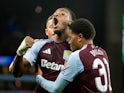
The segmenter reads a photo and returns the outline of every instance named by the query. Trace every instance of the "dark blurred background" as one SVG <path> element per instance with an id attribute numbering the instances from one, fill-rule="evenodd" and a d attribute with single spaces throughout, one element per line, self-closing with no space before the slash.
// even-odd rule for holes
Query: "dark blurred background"
<path id="1" fill-rule="evenodd" d="M 112 81 L 112 85 L 114 93 L 124 93 L 124 74 L 123 76 L 124 68 L 124 62 L 122 62 L 122 15 L 124 15 L 124 0 L 0 0 L 0 93 L 32 93 L 35 84 L 34 77 L 33 75 L 28 74 L 21 78 L 16 79 L 8 73 L 8 66 L 12 60 L 14 55 L 15 55 L 16 50 L 23 39 L 24 37 L 28 35 L 34 38 L 44 38 L 46 37 L 44 32 L 45 24 L 47 19 L 57 8 L 62 7 L 67 7 L 74 11 L 78 18 L 82 17 L 87 18 L 93 23 L 96 29 L 96 36 L 94 42 L 97 45 L 103 48 L 107 51 L 109 57 L 110 63 L 111 77 Z"/>

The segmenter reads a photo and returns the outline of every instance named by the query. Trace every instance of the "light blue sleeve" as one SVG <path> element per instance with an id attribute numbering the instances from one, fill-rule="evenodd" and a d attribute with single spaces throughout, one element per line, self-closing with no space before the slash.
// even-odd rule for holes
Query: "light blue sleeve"
<path id="1" fill-rule="evenodd" d="M 68 82 L 72 82 L 76 76 L 82 72 L 83 72 L 84 68 L 84 67 L 79 57 L 79 51 L 77 51 L 73 53 L 69 56 L 69 59 L 67 63 L 67 67 L 63 70 L 61 71 L 59 75 L 55 81 L 51 81 L 46 79 L 40 75 L 37 75 L 36 78 L 36 82 L 42 87 L 51 93 L 61 93 L 65 87 L 70 83 Z"/>
<path id="2" fill-rule="evenodd" d="M 32 47 L 28 49 L 23 57 L 32 65 L 30 66 L 34 66 L 34 65 L 36 62 L 37 57 L 40 50 L 47 42 L 51 42 L 53 40 L 47 39 L 43 40 L 40 40 L 35 43 L 34 43 Z"/>
<path id="3" fill-rule="evenodd" d="M 83 64 L 80 59 L 79 54 L 80 50 L 76 50 L 78 51 L 73 52 L 69 57 L 67 64 L 67 67 L 63 70 L 60 72 L 61 79 L 62 78 L 70 82 L 72 82 L 77 75 L 84 71 L 84 68 Z"/>
<path id="4" fill-rule="evenodd" d="M 59 76 L 58 75 L 59 79 L 58 77 L 55 81 L 50 81 L 46 79 L 40 75 L 37 75 L 36 78 L 36 82 L 42 87 L 46 90 L 51 93 L 61 93 L 64 89 L 69 83 L 70 82 L 63 79 Z"/>

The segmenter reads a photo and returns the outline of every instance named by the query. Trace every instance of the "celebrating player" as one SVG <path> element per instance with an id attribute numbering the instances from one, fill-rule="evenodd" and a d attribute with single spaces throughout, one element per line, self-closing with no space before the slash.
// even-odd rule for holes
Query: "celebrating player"
<path id="1" fill-rule="evenodd" d="M 64 92 L 67 93 L 112 93 L 111 81 L 110 80 L 109 61 L 105 50 L 93 44 L 93 40 L 95 36 L 95 32 L 96 33 L 93 25 L 89 20 L 82 18 L 81 18 L 71 24 L 68 29 L 69 38 L 69 42 L 71 50 L 74 51 L 74 52 L 70 54 L 69 58 L 66 65 L 66 68 L 62 70 L 55 81 L 50 81 L 46 79 L 42 76 L 40 75 L 44 75 L 44 71 L 43 73 L 40 68 L 38 71 L 36 75 L 36 81 L 45 89 L 51 93 L 61 93 L 66 86 L 69 87 L 67 86 L 71 87 L 67 89 L 69 89 L 68 92 Z"/>
<path id="2" fill-rule="evenodd" d="M 66 8 L 59 8 L 53 13 L 52 18 L 52 22 L 51 29 L 52 31 L 53 29 L 55 38 L 53 40 L 49 39 L 43 40 L 42 41 L 40 40 L 33 44 L 33 45 L 30 49 L 26 50 L 28 51 L 24 54 L 22 50 L 20 55 L 20 53 L 18 53 L 18 51 L 22 49 L 19 49 L 17 50 L 17 55 L 14 61 L 13 60 L 14 65 L 13 67 L 14 69 L 12 70 L 14 75 L 15 76 L 17 77 L 22 75 L 22 74 L 27 72 L 31 66 L 36 66 L 34 65 L 39 64 L 40 68 L 44 73 L 43 77 L 49 80 L 50 80 L 54 81 L 58 75 L 61 69 L 63 69 L 63 66 L 65 62 L 68 57 L 68 55 L 66 55 L 70 53 L 70 48 L 66 40 L 67 40 L 67 35 L 66 31 L 67 27 L 71 22 L 72 24 L 73 19 L 75 19 L 75 15 L 70 9 Z M 38 86 L 38 88 L 36 88 L 35 93 L 49 93 Z M 23 45 L 22 43 L 21 45 Z"/>

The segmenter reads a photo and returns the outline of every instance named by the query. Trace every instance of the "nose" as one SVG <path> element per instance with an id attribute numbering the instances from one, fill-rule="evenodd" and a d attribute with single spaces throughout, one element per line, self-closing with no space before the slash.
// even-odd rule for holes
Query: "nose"
<path id="1" fill-rule="evenodd" d="M 54 14 L 53 16 L 54 18 L 60 16 L 58 14 Z"/>

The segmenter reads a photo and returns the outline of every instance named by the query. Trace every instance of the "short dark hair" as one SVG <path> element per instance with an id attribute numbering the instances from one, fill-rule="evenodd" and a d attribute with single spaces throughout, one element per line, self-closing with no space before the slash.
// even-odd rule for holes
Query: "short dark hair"
<path id="1" fill-rule="evenodd" d="M 95 29 L 93 25 L 89 20 L 84 18 L 79 18 L 81 19 L 78 19 L 75 21 L 70 25 L 69 26 L 69 27 L 72 31 L 72 33 L 77 34 L 82 33 L 80 34 L 84 34 L 83 35 L 87 40 L 90 39 L 94 39 L 94 38 L 96 34 L 96 33 Z"/>

